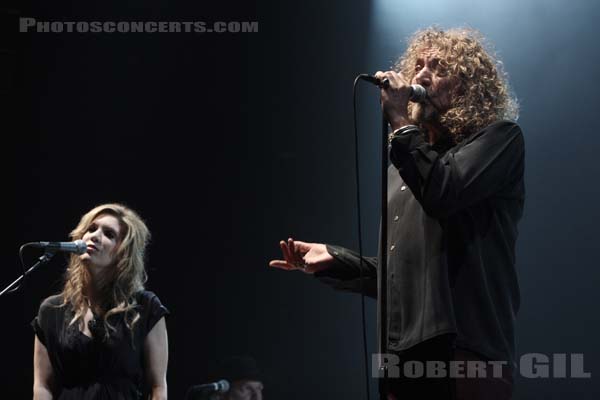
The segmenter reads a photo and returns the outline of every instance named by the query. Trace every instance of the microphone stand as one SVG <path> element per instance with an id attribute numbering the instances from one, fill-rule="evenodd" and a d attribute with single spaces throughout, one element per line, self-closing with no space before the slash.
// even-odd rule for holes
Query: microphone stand
<path id="1" fill-rule="evenodd" d="M 19 282 L 23 280 L 28 275 L 40 266 L 45 264 L 49 262 L 56 253 L 53 251 L 46 251 L 43 255 L 38 258 L 38 261 L 23 274 L 4 289 L 0 293 L 0 297 L 6 293 L 10 293 Z"/>
<path id="2" fill-rule="evenodd" d="M 387 395 L 389 391 L 387 367 L 383 365 L 384 354 L 387 354 L 387 297 L 388 293 L 387 286 L 387 230 L 388 220 L 387 216 L 388 182 L 387 174 L 388 164 L 388 122 L 382 109 L 381 128 L 381 213 L 380 242 L 378 268 L 378 298 L 377 296 L 378 308 L 379 339 L 378 354 L 379 392 L 381 400 L 387 400 Z M 367 81 L 379 87 L 389 88 L 389 79 L 380 80 L 368 74 L 360 74 L 359 78 Z"/>
<path id="3" fill-rule="evenodd" d="M 379 392 L 381 400 L 387 400 L 388 389 L 388 374 L 387 367 L 383 365 L 384 356 L 387 352 L 387 296 L 388 292 L 387 287 L 387 230 L 388 220 L 387 216 L 388 182 L 387 174 L 388 164 L 388 123 L 382 109 L 382 123 L 381 127 L 382 131 L 381 158 L 381 225 L 380 240 L 378 282 L 378 301 L 379 331 L 380 335 L 379 340 Z"/>

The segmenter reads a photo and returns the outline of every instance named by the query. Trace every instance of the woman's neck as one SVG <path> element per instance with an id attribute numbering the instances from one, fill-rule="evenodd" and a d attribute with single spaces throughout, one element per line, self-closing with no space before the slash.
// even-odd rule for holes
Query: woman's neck
<path id="1" fill-rule="evenodd" d="M 88 305 L 95 313 L 102 312 L 106 302 L 106 295 L 108 291 L 110 278 L 104 274 L 98 271 L 94 272 L 90 270 L 89 280 L 83 292 L 88 302 Z"/>

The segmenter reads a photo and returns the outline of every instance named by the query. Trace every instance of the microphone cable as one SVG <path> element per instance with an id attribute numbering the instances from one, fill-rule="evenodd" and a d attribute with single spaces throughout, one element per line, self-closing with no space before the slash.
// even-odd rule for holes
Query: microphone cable
<path id="1" fill-rule="evenodd" d="M 16 292 L 23 287 L 24 288 L 27 273 L 26 272 L 26 268 L 24 262 L 23 254 L 23 250 L 29 245 L 25 244 L 20 247 L 19 252 L 19 258 L 21 266 L 21 281 L 13 288 L 5 292 L 4 294 L 8 294 Z"/>
<path id="2" fill-rule="evenodd" d="M 361 211 L 359 161 L 359 140 L 357 122 L 357 92 L 356 90 L 359 80 L 364 79 L 364 73 L 355 78 L 353 86 L 353 117 L 355 148 L 355 170 L 356 192 L 357 213 L 358 221 L 358 244 L 360 264 L 359 273 L 361 301 L 362 335 L 365 372 L 365 382 L 367 394 L 367 400 L 370 400 L 369 365 L 368 348 L 367 344 L 366 327 L 364 281 L 363 270 L 364 266 L 362 236 Z"/>
<path id="3" fill-rule="evenodd" d="M 370 400 L 369 363 L 366 329 L 365 302 L 364 267 L 362 236 L 361 205 L 360 194 L 359 159 L 359 140 L 357 122 L 357 85 L 360 80 L 364 80 L 372 84 L 385 88 L 389 87 L 389 81 L 385 79 L 381 81 L 373 76 L 366 74 L 360 74 L 355 77 L 353 88 L 353 118 L 355 146 L 355 169 L 356 195 L 358 226 L 358 241 L 360 265 L 359 272 L 361 299 L 362 336 L 363 344 L 363 349 L 365 368 L 365 382 L 367 393 L 367 400 Z M 426 90 L 421 85 L 412 85 L 411 101 L 425 101 L 428 97 Z M 385 321 L 379 321 L 379 323 L 388 323 Z M 386 154 L 382 154 L 381 157 L 386 157 Z"/>

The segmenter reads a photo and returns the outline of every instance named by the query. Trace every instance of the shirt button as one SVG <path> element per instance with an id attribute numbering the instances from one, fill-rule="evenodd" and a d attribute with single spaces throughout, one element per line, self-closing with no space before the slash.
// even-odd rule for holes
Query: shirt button
<path id="1" fill-rule="evenodd" d="M 400 189 L 401 191 L 405 191 L 407 188 L 407 186 L 406 185 L 402 185 Z"/>
<path id="2" fill-rule="evenodd" d="M 395 245 L 391 245 L 390 250 L 391 251 L 393 251 L 395 249 Z"/>
<path id="3" fill-rule="evenodd" d="M 398 221 L 399 220 L 399 216 L 397 214 L 394 218 L 394 221 Z"/>

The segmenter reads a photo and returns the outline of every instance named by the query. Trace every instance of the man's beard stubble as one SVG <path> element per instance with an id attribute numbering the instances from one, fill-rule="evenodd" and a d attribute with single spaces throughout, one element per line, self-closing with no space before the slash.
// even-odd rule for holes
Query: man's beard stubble
<path id="1" fill-rule="evenodd" d="M 415 124 L 419 125 L 424 139 L 432 144 L 438 142 L 442 143 L 443 146 L 446 146 L 450 143 L 454 143 L 454 140 L 446 129 L 441 124 L 441 114 L 437 108 L 428 102 L 425 103 L 411 103 L 411 118 Z M 435 136 L 431 138 L 430 131 L 432 129 L 437 132 Z"/>
<path id="2" fill-rule="evenodd" d="M 428 102 L 424 103 L 416 103 L 412 104 L 412 120 L 416 123 L 421 125 L 424 124 L 430 124 L 435 123 L 440 121 L 440 115 L 436 108 Z"/>

